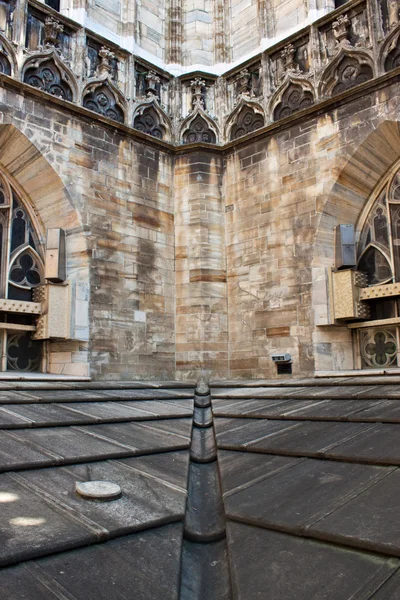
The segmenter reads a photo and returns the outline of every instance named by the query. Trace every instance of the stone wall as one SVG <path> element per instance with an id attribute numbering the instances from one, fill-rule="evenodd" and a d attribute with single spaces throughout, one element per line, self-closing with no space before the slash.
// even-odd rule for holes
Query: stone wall
<path id="1" fill-rule="evenodd" d="M 327 284 L 327 273 L 334 263 L 333 228 L 340 223 L 351 223 L 356 226 L 369 195 L 386 171 L 400 156 L 398 117 L 400 85 L 396 84 L 386 89 L 365 95 L 317 117 L 309 118 L 269 137 L 243 146 L 228 157 L 225 187 L 227 246 L 227 267 L 231 377 L 275 377 L 276 369 L 271 360 L 271 353 L 288 351 L 293 357 L 293 375 L 307 375 L 319 370 L 338 370 L 354 368 L 351 331 L 339 325 L 329 326 Z M 361 152 L 367 138 L 382 128 L 382 132 L 371 140 Z M 393 127 L 386 126 L 387 120 L 393 120 Z M 359 155 L 352 162 L 351 158 L 357 150 Z"/>
<path id="2" fill-rule="evenodd" d="M 49 371 L 66 374 L 85 375 L 89 373 L 96 378 L 173 378 L 175 370 L 174 325 L 174 223 L 172 189 L 173 166 L 171 157 L 158 149 L 135 142 L 109 127 L 68 114 L 68 110 L 49 107 L 45 96 L 32 99 L 0 87 L 1 123 L 11 124 L 29 140 L 33 149 L 43 156 L 45 164 L 50 164 L 53 177 L 42 179 L 41 197 L 48 202 L 42 206 L 36 200 L 35 207 L 45 226 L 63 227 L 67 232 L 68 277 L 73 288 L 74 341 L 66 342 L 52 342 L 49 355 Z M 56 208 L 61 199 L 50 195 L 58 175 L 62 180 L 68 197 L 79 219 L 73 222 L 66 211 L 47 215 L 46 206 Z M 0 161 L 8 171 L 19 176 L 20 169 L 7 151 L 12 141 L 5 137 L 2 141 Z M 29 180 L 20 182 L 26 193 L 31 194 Z M 38 173 L 33 164 L 29 176 Z"/>

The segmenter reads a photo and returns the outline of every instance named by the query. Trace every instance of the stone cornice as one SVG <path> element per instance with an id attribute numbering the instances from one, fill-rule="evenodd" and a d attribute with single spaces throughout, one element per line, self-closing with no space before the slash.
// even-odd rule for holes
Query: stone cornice
<path id="1" fill-rule="evenodd" d="M 269 124 L 236 140 L 230 141 L 222 145 L 201 143 L 197 143 L 182 145 L 176 145 L 154 138 L 126 125 L 118 123 L 76 104 L 62 100 L 4 74 L 0 74 L 0 85 L 7 89 L 15 90 L 25 96 L 33 97 L 47 104 L 49 103 L 63 112 L 70 113 L 80 116 L 87 122 L 99 124 L 128 136 L 147 145 L 170 154 L 181 155 L 198 151 L 207 152 L 214 154 L 229 154 L 242 147 L 268 137 L 281 131 L 350 102 L 397 82 L 400 78 L 400 67 L 373 79 L 368 81 L 333 97 L 319 102 L 307 108 L 297 112 L 289 117 Z"/>

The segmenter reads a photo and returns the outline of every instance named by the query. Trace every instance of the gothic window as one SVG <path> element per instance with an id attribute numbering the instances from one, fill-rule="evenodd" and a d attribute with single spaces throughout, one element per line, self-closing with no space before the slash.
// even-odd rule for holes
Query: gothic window
<path id="1" fill-rule="evenodd" d="M 398 68 L 400 65 L 400 46 L 399 41 L 398 43 L 388 54 L 385 61 L 385 71 L 389 71 L 393 69 Z"/>
<path id="2" fill-rule="evenodd" d="M 24 81 L 30 85 L 48 93 L 54 96 L 59 97 L 65 100 L 72 101 L 72 92 L 70 86 L 63 79 L 59 69 L 52 60 L 48 60 L 37 66 L 28 68 L 24 76 Z"/>
<path id="3" fill-rule="evenodd" d="M 186 144 L 199 142 L 212 143 L 216 143 L 216 136 L 214 132 L 210 129 L 207 122 L 201 115 L 197 115 L 195 119 L 191 122 L 188 130 L 184 133 L 183 138 L 183 143 Z"/>
<path id="4" fill-rule="evenodd" d="M 5 54 L 1 53 L 0 54 L 0 72 L 7 75 L 11 75 L 11 66 L 10 62 Z"/>
<path id="5" fill-rule="evenodd" d="M 276 107 L 274 111 L 274 121 L 288 117 L 297 111 L 308 107 L 314 105 L 314 98 L 311 92 L 303 89 L 300 85 L 291 84 L 283 94 L 281 102 Z"/>
<path id="6" fill-rule="evenodd" d="M 384 184 L 379 190 L 371 205 L 362 227 L 359 238 L 357 252 L 357 269 L 367 275 L 368 286 L 372 286 L 400 282 L 400 169 L 398 165 L 397 170 L 389 176 Z M 390 296 L 376 299 L 369 302 L 371 321 L 382 321 L 382 325 L 369 328 L 361 328 L 356 331 L 361 367 L 366 368 L 384 368 L 394 366 L 400 366 L 400 300 Z M 389 328 L 383 321 L 390 325 Z"/>
<path id="7" fill-rule="evenodd" d="M 44 282 L 43 272 L 44 268 L 40 242 L 30 215 L 21 198 L 4 175 L 0 173 L 0 298 L 11 300 L 26 302 L 32 301 L 32 289 Z M 40 367 L 41 357 L 41 344 L 30 339 L 30 331 L 34 329 L 33 317 L 28 314 L 0 311 L 0 345 L 3 357 L 1 370 L 33 371 Z"/>
<path id="8" fill-rule="evenodd" d="M 107 84 L 102 84 L 85 95 L 83 102 L 83 106 L 93 111 L 120 123 L 124 123 L 124 113 L 117 103 L 113 93 Z"/>
<path id="9" fill-rule="evenodd" d="M 156 111 L 153 107 L 149 107 L 144 110 L 142 114 L 137 115 L 134 120 L 134 128 L 144 133 L 151 135 L 156 138 L 163 139 L 165 132 L 165 127 L 160 123 L 160 119 Z"/>
<path id="10" fill-rule="evenodd" d="M 333 96 L 343 92 L 355 86 L 365 82 L 373 78 L 372 68 L 366 64 L 360 64 L 356 58 L 345 56 L 340 62 L 337 68 L 336 75 L 337 82 L 333 88 L 331 94 Z"/>
<path id="11" fill-rule="evenodd" d="M 233 140 L 252 132 L 264 126 L 264 116 L 256 112 L 253 108 L 248 106 L 244 106 L 238 114 L 236 122 L 233 126 L 231 132 L 230 138 Z"/>
<path id="12" fill-rule="evenodd" d="M 45 4 L 58 11 L 60 11 L 60 0 L 45 0 Z"/>

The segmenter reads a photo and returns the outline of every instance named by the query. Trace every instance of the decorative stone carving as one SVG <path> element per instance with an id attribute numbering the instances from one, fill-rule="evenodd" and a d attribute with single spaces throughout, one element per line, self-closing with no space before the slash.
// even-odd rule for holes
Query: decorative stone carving
<path id="1" fill-rule="evenodd" d="M 398 0 L 391 0 L 389 3 L 389 27 L 390 29 L 394 29 L 399 23 L 400 18 L 399 17 L 399 11 L 400 9 Z"/>
<path id="2" fill-rule="evenodd" d="M 58 34 L 59 33 L 63 32 L 64 28 L 62 24 L 61 24 L 56 20 L 49 15 L 45 20 L 44 26 L 45 32 L 44 43 L 46 48 L 56 47 L 59 45 Z"/>
<path id="3" fill-rule="evenodd" d="M 134 120 L 134 128 L 142 132 L 157 138 L 159 139 L 163 139 L 165 135 L 166 131 L 165 127 L 161 124 L 159 115 L 158 114 L 153 106 L 148 106 L 142 110 L 140 114 L 137 114 Z"/>
<path id="4" fill-rule="evenodd" d="M 337 67 L 335 75 L 336 79 L 336 83 L 333 87 L 331 91 L 332 96 L 343 92 L 353 87 L 373 78 L 373 72 L 371 66 L 365 63 L 363 64 L 358 61 L 354 56 L 344 56 L 340 61 Z"/>
<path id="5" fill-rule="evenodd" d="M 194 109 L 198 107 L 204 109 L 205 107 L 205 102 L 204 98 L 205 92 L 204 93 L 206 82 L 198 77 L 194 78 L 190 83 L 192 91 L 192 106 Z"/>
<path id="6" fill-rule="evenodd" d="M 241 70 L 237 77 L 236 76 L 235 82 L 237 86 L 237 92 L 236 94 L 238 98 L 242 95 L 249 96 L 251 91 L 251 73 L 250 73 L 247 68 Z"/>
<path id="7" fill-rule="evenodd" d="M 189 126 L 183 134 L 182 139 L 183 144 L 196 143 L 200 142 L 205 143 L 216 143 L 216 136 L 215 132 L 211 129 L 207 121 L 202 115 L 198 113 L 195 117 L 189 124 Z"/>
<path id="8" fill-rule="evenodd" d="M 95 84 L 90 85 L 84 95 L 83 106 L 95 112 L 118 122 L 123 123 L 124 121 L 124 112 L 118 104 L 115 96 L 108 82 L 106 80 Z"/>
<path id="9" fill-rule="evenodd" d="M 299 72 L 299 68 L 294 59 L 295 54 L 296 50 L 292 44 L 289 44 L 285 46 L 280 55 L 283 63 L 283 67 L 284 71 L 283 76 L 289 73 Z"/>
<path id="10" fill-rule="evenodd" d="M 306 108 L 314 104 L 314 97 L 311 91 L 303 89 L 301 85 L 293 83 L 291 83 L 283 93 L 280 103 L 275 107 L 273 115 L 274 121 L 288 117 L 299 110 Z"/>
<path id="11" fill-rule="evenodd" d="M 61 98 L 65 100 L 72 101 L 73 97 L 72 89 L 67 80 L 68 78 L 66 74 L 62 72 L 51 57 L 44 57 L 37 61 L 30 67 L 26 69 L 23 80 L 28 84 L 52 95 Z"/>
<path id="12" fill-rule="evenodd" d="M 160 84 L 161 80 L 155 71 L 151 70 L 147 74 L 145 78 L 146 82 L 146 90 L 145 90 L 147 98 L 154 98 L 159 97 L 159 94 L 157 86 Z"/>
<path id="13" fill-rule="evenodd" d="M 333 32 L 337 45 L 341 46 L 350 44 L 349 35 L 349 31 L 351 23 L 347 15 L 345 14 L 339 16 L 337 20 L 333 22 L 332 26 Z"/>
<path id="14" fill-rule="evenodd" d="M 97 68 L 97 73 L 99 77 L 108 76 L 112 72 L 111 60 L 115 58 L 115 54 L 106 47 L 107 46 L 102 46 L 99 52 L 100 62 Z"/>
<path id="15" fill-rule="evenodd" d="M 264 116 L 255 110 L 252 106 L 245 104 L 239 111 L 237 115 L 236 121 L 231 129 L 230 135 L 230 139 L 233 140 L 252 132 L 264 126 L 265 123 Z"/>

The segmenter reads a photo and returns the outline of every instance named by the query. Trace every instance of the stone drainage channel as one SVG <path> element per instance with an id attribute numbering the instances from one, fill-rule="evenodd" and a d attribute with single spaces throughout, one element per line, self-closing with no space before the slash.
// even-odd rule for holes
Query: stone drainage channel
<path id="1" fill-rule="evenodd" d="M 184 524 L 184 538 L 182 554 L 180 600 L 202 600 L 209 598 L 215 600 L 229 600 L 232 596 L 231 592 L 226 539 L 226 522 L 218 467 L 217 454 L 210 390 L 207 384 L 199 383 L 196 388 L 194 399 L 194 413 L 190 457 L 187 505 Z"/>

